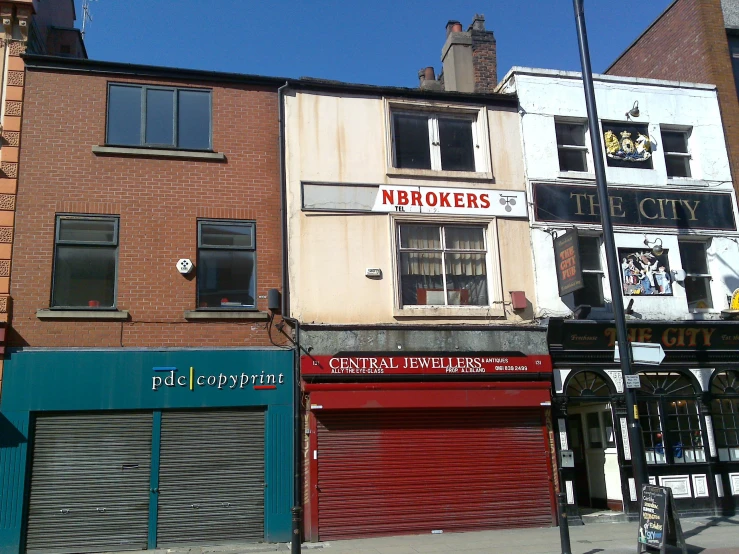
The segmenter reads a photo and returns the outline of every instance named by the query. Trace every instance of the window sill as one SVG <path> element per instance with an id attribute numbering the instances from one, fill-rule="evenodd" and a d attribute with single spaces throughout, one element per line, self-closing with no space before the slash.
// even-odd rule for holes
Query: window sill
<path id="1" fill-rule="evenodd" d="M 113 320 L 120 321 L 129 319 L 129 312 L 126 310 L 88 310 L 84 309 L 80 310 L 48 309 L 39 309 L 36 313 L 37 318 L 43 320 L 66 319 L 76 319 Z"/>
<path id="2" fill-rule="evenodd" d="M 564 179 L 590 180 L 595 180 L 596 178 L 595 174 L 590 172 L 570 171 L 560 171 L 558 175 L 559 178 Z"/>
<path id="3" fill-rule="evenodd" d="M 226 155 L 220 152 L 196 151 L 190 151 L 170 149 L 143 148 L 137 147 L 109 146 L 96 145 L 92 147 L 92 151 L 95 155 L 102 156 L 118 156 L 186 159 L 206 161 L 226 161 Z"/>
<path id="4" fill-rule="evenodd" d="M 710 186 L 710 183 L 693 178 L 683 177 L 667 177 L 667 184 L 670 185 L 690 187 L 702 187 L 704 188 Z"/>
<path id="5" fill-rule="evenodd" d="M 269 314 L 265 312 L 254 310 L 189 310 L 184 312 L 184 318 L 188 320 L 222 320 L 226 319 L 268 321 L 269 319 Z"/>
<path id="6" fill-rule="evenodd" d="M 472 318 L 488 319 L 491 318 L 501 318 L 505 317 L 505 311 L 503 307 L 497 308 L 488 306 L 484 307 L 457 307 L 435 306 L 410 306 L 401 308 L 395 307 L 393 311 L 393 316 L 398 318 L 409 317 L 427 317 L 431 318 L 435 317 L 458 318 L 463 317 L 467 319 Z"/>
<path id="7" fill-rule="evenodd" d="M 391 167 L 387 169 L 387 176 L 404 177 L 419 177 L 435 179 L 454 180 L 468 180 L 493 181 L 493 176 L 492 172 L 447 171 L 442 170 L 420 169 L 408 169 Z"/>

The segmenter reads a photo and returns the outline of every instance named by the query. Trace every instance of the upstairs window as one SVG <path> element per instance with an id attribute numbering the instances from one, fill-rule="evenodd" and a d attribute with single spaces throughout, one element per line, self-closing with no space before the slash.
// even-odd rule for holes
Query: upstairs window
<path id="1" fill-rule="evenodd" d="M 662 143 L 662 147 L 664 154 L 667 176 L 671 178 L 676 177 L 691 177 L 690 160 L 691 156 L 689 152 L 688 145 L 689 132 L 685 131 L 669 130 L 661 129 Z"/>
<path id="2" fill-rule="evenodd" d="M 206 220 L 198 221 L 198 262 L 197 275 L 198 307 L 203 308 L 216 308 L 233 309 L 256 308 L 256 259 L 255 226 L 253 222 Z"/>
<path id="3" fill-rule="evenodd" d="M 679 241 L 679 245 L 682 267 L 686 273 L 685 288 L 688 303 L 689 311 L 713 308 L 710 284 L 712 279 L 708 270 L 706 253 L 707 247 L 706 242 L 692 241 Z"/>
<path id="4" fill-rule="evenodd" d="M 560 170 L 567 171 L 588 172 L 586 137 L 587 127 L 585 123 L 576 123 L 560 121 L 555 121 L 555 128 Z"/>
<path id="5" fill-rule="evenodd" d="M 118 217 L 59 215 L 57 218 L 51 306 L 58 308 L 79 308 L 94 309 L 115 307 L 116 295 L 116 277 L 118 238 Z"/>
<path id="6" fill-rule="evenodd" d="M 404 224 L 398 227 L 399 237 L 400 296 L 402 305 L 467 306 L 489 306 L 487 273 L 485 227 L 481 226 L 423 225 Z"/>
<path id="7" fill-rule="evenodd" d="M 582 305 L 589 305 L 592 307 L 604 307 L 604 301 L 602 284 L 604 276 L 604 272 L 602 268 L 600 252 L 600 237 L 596 236 L 581 236 L 579 238 L 579 251 L 582 269 L 583 282 L 585 287 L 574 292 L 574 302 L 575 306 Z"/>
<path id="8" fill-rule="evenodd" d="M 111 84 L 108 91 L 107 132 L 107 145 L 171 148 L 194 150 L 211 150 L 211 92 L 205 90 Z"/>
<path id="9" fill-rule="evenodd" d="M 475 116 L 471 115 L 431 114 L 420 112 L 396 112 L 392 112 L 393 141 L 393 163 L 395 168 L 474 172 L 483 171 Z"/>

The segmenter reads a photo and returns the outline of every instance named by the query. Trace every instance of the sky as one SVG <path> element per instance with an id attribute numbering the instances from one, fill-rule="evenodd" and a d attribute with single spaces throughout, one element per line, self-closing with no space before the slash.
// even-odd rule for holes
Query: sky
<path id="1" fill-rule="evenodd" d="M 487 29 L 496 33 L 499 81 L 513 65 L 579 71 L 580 65 L 572 0 L 301 0 L 90 0 L 91 21 L 86 24 L 85 42 L 89 59 L 294 78 L 311 77 L 377 85 L 418 87 L 418 69 L 433 65 L 438 76 L 447 20 L 459 20 L 466 31 L 476 12 L 485 15 Z M 622 5 L 604 0 L 584 0 L 593 72 L 603 72 L 648 26 L 673 0 L 649 0 Z M 82 0 L 75 0 L 78 27 L 82 26 Z"/>

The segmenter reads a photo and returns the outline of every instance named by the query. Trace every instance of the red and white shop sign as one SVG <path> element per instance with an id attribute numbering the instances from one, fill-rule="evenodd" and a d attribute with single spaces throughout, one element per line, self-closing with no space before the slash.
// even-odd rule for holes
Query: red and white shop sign
<path id="1" fill-rule="evenodd" d="M 510 356 L 501 355 L 481 356 L 313 356 L 303 355 L 301 359 L 301 371 L 304 376 L 342 375 L 351 376 L 408 375 L 448 375 L 452 376 L 475 375 L 494 375 L 524 373 L 552 372 L 552 365 L 550 355 Z"/>
<path id="2" fill-rule="evenodd" d="M 525 191 L 481 189 L 380 185 L 372 211 L 377 212 L 397 212 L 435 214 L 481 215 L 517 218 L 527 218 Z"/>

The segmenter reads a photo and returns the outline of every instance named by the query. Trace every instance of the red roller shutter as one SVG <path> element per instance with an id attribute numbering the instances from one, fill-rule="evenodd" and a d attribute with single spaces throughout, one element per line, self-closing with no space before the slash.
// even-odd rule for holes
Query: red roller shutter
<path id="1" fill-rule="evenodd" d="M 364 410 L 317 412 L 318 519 L 320 540 L 327 540 L 382 535 L 478 530 L 506 527 L 550 526 L 553 522 L 548 450 L 543 430 L 541 409 L 450 409 L 446 410 Z"/>

